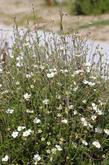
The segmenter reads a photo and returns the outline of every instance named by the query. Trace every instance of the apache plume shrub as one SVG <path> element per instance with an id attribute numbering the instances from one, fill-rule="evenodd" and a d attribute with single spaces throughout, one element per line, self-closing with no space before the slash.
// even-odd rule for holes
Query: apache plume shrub
<path id="1" fill-rule="evenodd" d="M 26 42 L 19 39 L 21 38 L 16 38 L 8 58 L 8 62 L 3 71 L 0 67 L 0 164 L 15 165 L 31 165 L 35 164 L 42 165 L 73 165 L 71 164 L 80 165 L 92 165 L 100 164 L 107 165 L 109 162 L 109 96 L 104 80 L 100 77 L 99 70 L 94 69 L 94 64 L 88 64 L 84 57 L 86 53 L 82 45 L 83 39 L 78 39 L 77 35 L 71 42 L 73 42 L 75 51 L 74 56 L 66 58 L 68 45 L 66 45 L 65 38 L 63 35 L 61 41 L 63 45 L 57 44 L 55 38 L 53 40 L 54 45 L 52 49 L 50 46 L 50 42 L 46 43 L 44 48 L 40 46 L 40 38 L 35 38 L 32 42 L 30 37 Z M 46 38 L 43 42 L 46 42 Z"/>

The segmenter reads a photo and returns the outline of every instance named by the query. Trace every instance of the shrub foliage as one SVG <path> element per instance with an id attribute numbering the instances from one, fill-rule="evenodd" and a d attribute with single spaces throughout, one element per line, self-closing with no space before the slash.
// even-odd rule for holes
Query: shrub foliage
<path id="1" fill-rule="evenodd" d="M 102 14 L 108 12 L 109 12 L 109 1 L 107 0 L 75 0 L 74 2 L 73 0 L 72 8 L 72 12 L 73 10 L 76 14 L 80 15 L 81 14 L 85 15 L 98 14 Z"/>

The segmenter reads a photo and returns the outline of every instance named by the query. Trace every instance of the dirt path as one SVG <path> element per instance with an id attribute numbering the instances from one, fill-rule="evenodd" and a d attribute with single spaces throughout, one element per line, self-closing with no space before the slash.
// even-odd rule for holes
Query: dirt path
<path id="1" fill-rule="evenodd" d="M 57 32 L 59 31 L 60 20 L 59 13 L 59 8 L 57 7 L 47 7 L 44 2 L 44 0 L 0 0 L 0 24 L 4 24 L 10 26 L 8 25 L 13 25 L 14 19 L 16 16 L 16 20 L 19 25 L 27 26 L 27 19 L 30 23 L 30 27 L 34 27 L 33 23 L 34 21 L 37 25 L 37 29 L 42 29 Z M 109 20 L 109 14 L 104 15 L 95 17 L 95 16 L 70 16 L 66 8 L 64 10 L 64 17 L 63 22 L 64 32 L 72 32 L 80 26 L 82 26 L 86 24 L 90 24 L 95 21 L 102 20 Z M 99 25 L 101 26 L 93 26 L 89 28 L 90 27 L 81 30 L 81 33 L 84 35 L 90 33 L 90 37 L 93 39 L 100 40 L 109 40 L 109 26 L 104 26 Z M 35 17 L 34 17 L 32 9 L 32 4 L 34 5 L 35 15 Z"/>

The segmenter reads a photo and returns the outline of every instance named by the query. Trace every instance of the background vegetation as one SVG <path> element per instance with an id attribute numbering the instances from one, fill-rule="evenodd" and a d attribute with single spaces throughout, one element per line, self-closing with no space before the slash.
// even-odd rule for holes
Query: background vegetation
<path id="1" fill-rule="evenodd" d="M 79 0 L 76 0 L 72 2 L 72 12 L 73 10 L 75 14 L 80 15 L 82 14 L 85 15 L 103 14 L 109 12 L 109 1 L 107 0 L 81 0 L 83 1 Z"/>

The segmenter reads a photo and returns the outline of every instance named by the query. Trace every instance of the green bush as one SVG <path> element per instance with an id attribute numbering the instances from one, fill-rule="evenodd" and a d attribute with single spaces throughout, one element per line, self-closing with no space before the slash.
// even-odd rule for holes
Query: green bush
<path id="1" fill-rule="evenodd" d="M 106 88 L 105 81 L 99 77 L 103 68 L 101 59 L 97 66 L 93 63 L 89 65 L 85 60 L 87 53 L 84 48 L 83 40 L 78 37 L 73 37 L 72 41 L 74 45 L 75 54 L 67 59 L 62 57 L 66 51 L 66 45 L 64 36 L 62 36 L 62 40 L 63 46 L 59 48 L 55 38 L 53 39 L 55 47 L 49 51 L 48 45 L 46 42 L 46 47 L 41 47 L 39 43 L 39 38 L 35 38 L 31 44 L 31 38 L 27 40 L 23 41 L 18 38 L 16 39 L 8 58 L 8 62 L 3 71 L 0 69 L 0 164 L 15 165 L 31 165 L 35 164 L 42 165 L 97 165 L 101 164 L 105 165 L 109 164 L 109 98 L 108 100 L 109 94 Z"/>
<path id="2" fill-rule="evenodd" d="M 75 0 L 74 2 L 73 0 L 72 7 L 72 12 L 74 12 L 74 13 L 79 15 L 81 14 L 86 15 L 90 15 L 95 14 L 95 15 L 99 14 L 103 14 L 104 13 L 109 12 L 109 1 L 107 0 Z"/>

